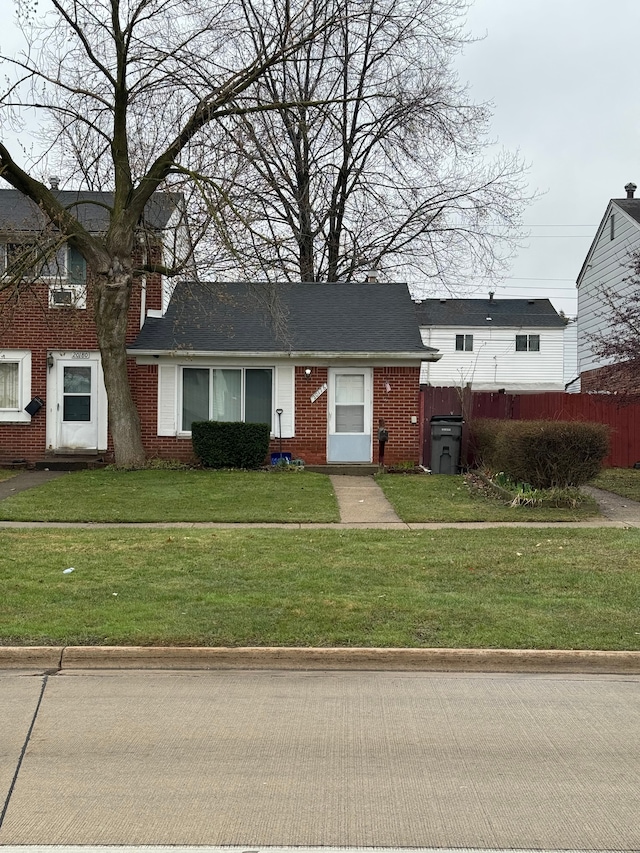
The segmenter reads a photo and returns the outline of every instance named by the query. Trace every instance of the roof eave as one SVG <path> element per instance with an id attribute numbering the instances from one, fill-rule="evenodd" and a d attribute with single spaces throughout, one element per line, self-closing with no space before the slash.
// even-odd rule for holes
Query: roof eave
<path id="1" fill-rule="evenodd" d="M 433 348 L 416 351 L 389 352 L 385 351 L 239 351 L 225 351 L 175 349 L 169 350 L 127 348 L 127 355 L 134 357 L 149 357 L 168 356 L 172 358 L 258 358 L 263 359 L 267 358 L 297 360 L 334 360 L 357 359 L 395 361 L 430 361 L 434 362 L 440 360 L 442 354 Z"/>

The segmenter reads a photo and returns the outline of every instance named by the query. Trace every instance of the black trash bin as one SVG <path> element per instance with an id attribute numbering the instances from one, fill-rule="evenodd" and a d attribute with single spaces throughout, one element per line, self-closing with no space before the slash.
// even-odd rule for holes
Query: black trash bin
<path id="1" fill-rule="evenodd" d="M 463 417 L 448 415 L 435 415 L 430 418 L 431 434 L 431 457 L 430 466 L 432 473 L 453 475 L 460 472 L 460 463 Z"/>

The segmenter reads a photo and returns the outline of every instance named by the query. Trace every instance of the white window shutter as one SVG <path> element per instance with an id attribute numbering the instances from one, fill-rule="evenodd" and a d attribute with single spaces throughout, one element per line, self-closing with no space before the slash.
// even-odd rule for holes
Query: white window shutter
<path id="1" fill-rule="evenodd" d="M 283 410 L 281 418 L 282 438 L 290 438 L 294 436 L 295 412 L 295 393 L 294 393 L 295 381 L 294 366 L 278 366 L 275 371 L 276 380 L 275 385 L 275 404 L 274 409 L 280 408 Z M 278 419 L 275 415 L 274 423 L 275 435 L 278 436 Z"/>
<path id="2" fill-rule="evenodd" d="M 157 431 L 158 436 L 175 436 L 177 432 L 177 365 L 164 365 L 160 364 L 158 368 L 158 397 L 157 414 L 158 418 Z"/>

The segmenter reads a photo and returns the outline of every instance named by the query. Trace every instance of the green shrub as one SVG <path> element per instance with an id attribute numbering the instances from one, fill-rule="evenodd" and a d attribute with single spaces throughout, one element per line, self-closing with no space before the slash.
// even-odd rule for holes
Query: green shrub
<path id="1" fill-rule="evenodd" d="M 476 467 L 496 471 L 501 469 L 496 459 L 497 443 L 497 438 L 502 425 L 509 422 L 495 419 L 479 419 L 471 421 L 469 429 L 469 447 L 472 464 Z"/>
<path id="2" fill-rule="evenodd" d="M 216 468 L 233 468 L 252 469 L 259 468 L 264 462 L 268 452 L 270 428 L 268 424 L 257 424 L 251 423 L 206 421 L 192 423 L 192 443 L 194 451 L 205 467 Z"/>
<path id="3" fill-rule="evenodd" d="M 489 449 L 490 466 L 494 471 L 501 470 L 514 480 L 529 484 L 536 489 L 564 488 L 581 485 L 592 479 L 600 470 L 602 461 L 609 451 L 608 427 L 602 424 L 577 421 L 485 421 L 478 434 Z M 493 437 L 487 437 L 487 423 L 493 424 Z"/>

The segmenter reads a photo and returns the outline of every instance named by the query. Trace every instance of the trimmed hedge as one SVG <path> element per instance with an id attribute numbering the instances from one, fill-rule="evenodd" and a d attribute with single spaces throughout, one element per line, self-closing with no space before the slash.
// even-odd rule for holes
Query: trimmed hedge
<path id="1" fill-rule="evenodd" d="M 539 421 L 481 420 L 472 424 L 471 428 L 477 456 L 481 463 L 493 471 L 502 471 L 515 481 L 526 483 L 537 489 L 562 488 L 582 485 L 596 476 L 609 449 L 609 429 L 605 424 L 577 421 Z"/>
<path id="2" fill-rule="evenodd" d="M 194 451 L 205 467 L 216 468 L 229 468 L 256 469 L 263 465 L 268 452 L 270 435 L 270 428 L 268 424 L 260 424 L 237 422 L 226 422 L 206 421 L 192 423 L 192 443 Z"/>

